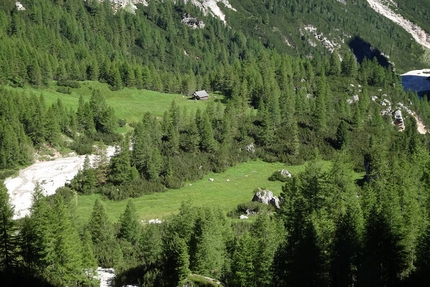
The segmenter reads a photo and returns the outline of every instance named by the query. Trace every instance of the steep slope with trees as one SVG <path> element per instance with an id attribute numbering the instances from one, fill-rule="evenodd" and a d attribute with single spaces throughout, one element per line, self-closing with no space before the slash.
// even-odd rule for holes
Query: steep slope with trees
<path id="1" fill-rule="evenodd" d="M 123 10 L 114 11 L 108 1 L 21 1 L 27 10 L 17 10 L 14 1 L 4 1 L 0 6 L 0 81 L 4 84 L 24 87 L 31 85 L 40 88 L 41 95 L 30 95 L 11 89 L 0 89 L 0 169 L 13 169 L 31 163 L 33 149 L 45 145 L 69 146 L 84 154 L 90 152 L 95 141 L 117 144 L 117 150 L 111 161 L 92 168 L 87 161 L 82 171 L 66 186 L 58 190 L 56 195 L 45 197 L 39 185 L 36 189 L 30 215 L 15 222 L 6 189 L 0 188 L 0 274 L 2 282 L 36 286 L 95 286 L 94 272 L 97 266 L 114 267 L 118 273 L 115 284 L 138 283 L 143 286 L 186 286 L 203 284 L 191 273 L 213 278 L 228 286 L 414 286 L 427 280 L 428 228 L 430 172 L 428 135 L 419 135 L 414 117 L 405 115 L 406 128 L 402 133 L 393 122 L 393 113 L 400 104 L 413 109 L 428 126 L 430 122 L 430 106 L 426 98 L 403 92 L 399 79 L 390 66 L 364 56 L 357 62 L 352 51 L 339 49 L 329 54 L 324 47 L 310 48 L 315 27 L 326 35 L 337 29 L 336 25 L 352 29 L 356 44 L 375 43 L 377 33 L 369 32 L 372 25 L 388 33 L 379 35 L 381 52 L 393 44 L 410 48 L 414 65 L 419 63 L 421 48 L 406 39 L 405 33 L 370 9 L 364 0 L 346 4 L 336 1 L 262 1 L 230 1 L 237 11 L 224 9 L 230 28 L 214 17 L 206 16 L 191 3 L 149 1 L 148 6 L 138 5 L 134 15 Z M 178 214 L 159 224 L 140 224 L 132 198 L 115 222 L 110 221 L 103 200 L 122 200 L 181 186 L 210 172 L 221 172 L 230 166 L 256 158 L 292 164 L 308 163 L 305 171 L 285 181 L 280 209 L 259 215 L 253 223 L 234 221 L 215 207 L 196 207 L 184 202 Z M 188 94 L 199 88 L 224 95 L 223 99 L 209 103 L 205 109 L 181 109 L 174 100 L 161 118 L 147 112 L 129 133 L 117 134 L 116 107 L 110 107 L 99 90 L 94 90 L 88 102 L 81 96 L 77 110 L 65 107 L 61 100 L 49 106 L 44 103 L 43 90 L 53 79 L 66 91 L 86 79 L 106 82 L 115 90 L 125 86 Z M 75 224 L 75 208 L 78 196 L 99 195 L 84 226 L 78 230 Z M 203 29 L 193 29 L 180 22 L 186 12 L 206 23 Z M 365 174 L 361 181 L 353 182 L 348 173 L 352 170 Z M 408 51 L 396 49 L 391 60 L 400 59 Z M 320 164 L 321 159 L 332 161 L 331 169 L 325 170 Z M 289 31 L 289 47 L 279 33 Z M 399 61 L 396 66 L 405 68 L 406 64 Z"/>

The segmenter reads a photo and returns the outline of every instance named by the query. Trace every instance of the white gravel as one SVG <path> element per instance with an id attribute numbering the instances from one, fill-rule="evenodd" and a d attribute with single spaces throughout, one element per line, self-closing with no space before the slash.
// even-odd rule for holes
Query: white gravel
<path id="1" fill-rule="evenodd" d="M 56 189 L 63 186 L 75 176 L 84 164 L 85 156 L 71 156 L 73 157 L 60 158 L 50 161 L 36 163 L 20 171 L 18 176 L 13 178 L 7 178 L 4 183 L 8 191 L 11 203 L 15 209 L 14 219 L 18 219 L 24 217 L 29 214 L 29 209 L 32 203 L 32 195 L 38 182 L 46 195 L 51 195 L 55 193 Z M 115 152 L 115 147 L 108 147 L 106 153 L 109 159 Z M 90 159 L 92 163 L 97 162 L 98 158 L 96 155 L 91 155 Z"/>
<path id="2" fill-rule="evenodd" d="M 373 9 L 378 13 L 396 23 L 406 30 L 414 38 L 416 42 L 427 48 L 430 48 L 430 35 L 427 33 L 420 27 L 414 23 L 404 18 L 399 14 L 393 11 L 388 5 L 389 5 L 388 1 L 378 0 L 367 0 L 372 9 Z M 392 6 L 394 2 L 390 0 Z"/>

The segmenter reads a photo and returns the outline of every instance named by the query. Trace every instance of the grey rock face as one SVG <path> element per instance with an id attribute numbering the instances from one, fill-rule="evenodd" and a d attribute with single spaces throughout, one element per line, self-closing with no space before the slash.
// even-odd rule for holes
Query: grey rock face
<path id="1" fill-rule="evenodd" d="M 260 188 L 259 188 L 257 192 L 255 193 L 253 198 L 252 201 L 255 202 L 259 202 L 268 205 L 272 205 L 276 208 L 278 209 L 280 208 L 279 203 L 279 198 L 275 196 L 273 196 L 273 192 L 268 190 L 264 190 Z"/>
<path id="2" fill-rule="evenodd" d="M 400 130 L 404 130 L 405 128 L 404 120 L 402 115 L 401 110 L 396 110 L 393 112 L 394 124 L 398 126 Z"/>

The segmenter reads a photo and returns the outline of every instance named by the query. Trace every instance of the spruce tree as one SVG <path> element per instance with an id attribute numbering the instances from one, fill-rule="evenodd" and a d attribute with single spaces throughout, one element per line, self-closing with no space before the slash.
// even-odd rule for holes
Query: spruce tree
<path id="1" fill-rule="evenodd" d="M 99 199 L 96 199 L 87 227 L 91 235 L 92 243 L 93 241 L 94 254 L 98 262 L 99 266 L 108 267 L 112 267 L 118 264 L 122 261 L 122 254 L 118 244 L 115 239 L 115 237 L 112 225 L 108 219 L 106 212 L 102 204 Z"/>
<path id="2" fill-rule="evenodd" d="M 201 142 L 200 145 L 202 150 L 210 153 L 215 151 L 216 149 L 216 144 L 215 142 L 213 129 L 207 112 L 203 112 L 202 119 L 200 127 Z"/>
<path id="3" fill-rule="evenodd" d="M 78 232 L 72 222 L 66 206 L 63 202 L 62 197 L 56 197 L 56 202 L 52 211 L 55 216 L 55 232 L 54 261 L 52 265 L 48 266 L 45 270 L 51 273 L 51 276 L 55 278 L 54 280 L 62 285 L 66 286 L 84 281 L 84 267 L 82 264 L 82 254 L 81 243 Z"/>
<path id="4" fill-rule="evenodd" d="M 9 201 L 9 196 L 7 190 L 2 183 L 0 186 L 0 272 L 4 274 L 4 276 L 10 276 L 11 274 L 17 266 L 18 253 L 18 249 L 17 227 L 15 222 L 13 219 L 14 214 L 14 210 Z"/>
<path id="5" fill-rule="evenodd" d="M 118 234 L 118 238 L 126 240 L 133 244 L 137 243 L 139 236 L 139 224 L 137 216 L 135 207 L 132 201 L 130 199 L 127 203 L 127 204 L 126 208 L 123 214 L 121 214 L 119 222 L 120 226 L 119 232 Z"/>
<path id="6" fill-rule="evenodd" d="M 316 100 L 315 105 L 315 122 L 314 120 L 316 130 L 319 131 L 323 130 L 326 128 L 327 120 L 327 109 L 326 105 L 327 97 L 327 84 L 325 76 L 322 76 L 320 79 L 318 84 Z"/>

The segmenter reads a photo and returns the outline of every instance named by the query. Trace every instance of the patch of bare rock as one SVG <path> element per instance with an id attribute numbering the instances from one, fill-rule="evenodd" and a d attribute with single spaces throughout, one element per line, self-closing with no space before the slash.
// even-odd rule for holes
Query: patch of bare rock
<path id="1" fill-rule="evenodd" d="M 259 188 L 256 191 L 252 200 L 254 202 L 259 202 L 268 205 L 270 204 L 271 205 L 278 209 L 280 208 L 280 199 L 276 196 L 274 196 L 272 191 L 267 190 Z"/>
<path id="2" fill-rule="evenodd" d="M 371 8 L 375 10 L 376 12 L 380 14 L 401 26 L 404 29 L 410 34 L 411 34 L 415 41 L 425 47 L 430 49 L 430 34 L 425 31 L 420 27 L 414 23 L 404 18 L 399 14 L 395 13 L 390 7 L 389 5 L 396 6 L 393 1 L 375 0 L 367 0 Z"/>
<path id="3" fill-rule="evenodd" d="M 4 182 L 10 198 L 10 202 L 14 207 L 15 210 L 14 219 L 18 219 L 24 217 L 29 214 L 32 201 L 32 196 L 35 188 L 38 184 L 42 188 L 44 195 L 51 195 L 55 193 L 58 188 L 63 186 L 75 176 L 84 164 L 85 156 L 76 156 L 62 157 L 54 158 L 59 155 L 54 154 L 52 160 L 35 162 L 36 163 L 19 171 L 19 176 L 7 178 Z M 114 155 L 115 147 L 109 147 L 100 154 L 94 154 L 89 156 L 90 161 L 92 166 L 96 166 L 104 158 L 108 159 Z"/>

